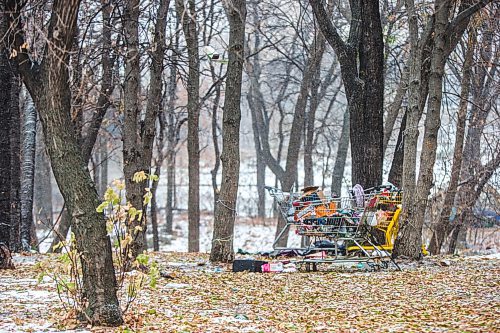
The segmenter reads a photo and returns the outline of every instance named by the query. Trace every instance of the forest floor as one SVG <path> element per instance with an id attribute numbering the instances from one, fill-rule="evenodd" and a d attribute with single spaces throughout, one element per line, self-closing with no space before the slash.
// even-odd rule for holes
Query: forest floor
<path id="1" fill-rule="evenodd" d="M 126 324 L 119 328 L 79 327 L 59 301 L 54 283 L 45 278 L 37 281 L 45 264 L 57 265 L 55 258 L 47 255 L 15 256 L 16 270 L 0 270 L 0 332 L 74 332 L 78 331 L 105 332 L 236 332 L 497 332 L 500 325 L 500 259 L 498 255 L 468 257 L 429 257 L 419 263 L 402 263 L 402 271 L 389 270 L 374 272 L 339 267 L 316 272 L 274 273 L 232 273 L 229 265 L 215 267 L 209 264 L 207 254 L 167 253 L 152 253 L 162 274 L 155 288 L 148 287 L 140 291 L 138 297 L 125 315 Z"/>

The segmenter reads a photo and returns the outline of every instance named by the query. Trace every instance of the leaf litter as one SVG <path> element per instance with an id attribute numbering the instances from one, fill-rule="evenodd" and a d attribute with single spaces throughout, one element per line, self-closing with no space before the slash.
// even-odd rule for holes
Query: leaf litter
<path id="1" fill-rule="evenodd" d="M 313 272 L 279 273 L 232 273 L 230 265 L 210 265 L 207 254 L 173 253 L 151 253 L 160 266 L 161 276 L 156 287 L 143 289 L 125 317 L 126 324 L 117 328 L 92 327 L 79 324 L 60 305 L 53 283 L 43 280 L 38 282 L 39 269 L 36 262 L 55 258 L 47 255 L 33 255 L 31 260 L 16 260 L 16 270 L 0 270 L 0 332 L 7 332 L 265 332 L 497 332 L 500 325 L 500 257 L 463 257 L 429 258 L 419 263 L 401 263 L 402 271 L 389 270 L 376 272 L 332 270 Z M 444 259 L 448 265 L 441 265 Z"/>

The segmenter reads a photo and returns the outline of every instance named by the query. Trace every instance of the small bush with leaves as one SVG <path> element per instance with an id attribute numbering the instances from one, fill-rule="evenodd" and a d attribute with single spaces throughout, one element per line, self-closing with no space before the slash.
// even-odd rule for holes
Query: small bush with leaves
<path id="1" fill-rule="evenodd" d="M 138 233 L 146 223 L 145 214 L 128 203 L 125 198 L 125 186 L 123 181 L 115 180 L 105 193 L 103 202 L 96 208 L 97 212 L 104 213 L 106 220 L 106 229 L 112 241 L 114 268 L 118 283 L 118 295 L 122 301 L 122 309 L 124 313 L 128 310 L 132 302 L 136 299 L 139 291 L 147 285 L 154 289 L 159 276 L 158 264 L 145 253 L 138 255 L 135 259 L 131 254 L 130 247 L 137 237 Z M 43 280 L 44 276 L 49 276 L 56 284 L 57 292 L 66 311 L 73 314 L 84 315 L 83 309 L 87 306 L 83 291 L 80 255 L 76 248 L 75 236 L 71 232 L 70 240 L 59 242 L 54 248 L 63 248 L 62 254 L 57 257 L 59 265 L 42 265 L 42 272 L 39 276 L 39 283 Z M 141 171 L 136 173 L 132 180 L 136 182 L 146 182 L 151 183 L 158 180 L 158 176 Z M 145 210 L 153 198 L 149 187 L 145 187 L 145 192 L 143 196 L 143 207 Z M 142 222 L 131 231 L 131 223 L 138 220 Z M 133 270 L 134 274 L 125 274 Z"/>

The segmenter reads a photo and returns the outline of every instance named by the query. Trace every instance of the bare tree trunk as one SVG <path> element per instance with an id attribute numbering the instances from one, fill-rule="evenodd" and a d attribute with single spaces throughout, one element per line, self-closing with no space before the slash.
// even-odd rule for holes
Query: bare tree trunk
<path id="1" fill-rule="evenodd" d="M 212 135 L 212 140 L 214 147 L 214 154 L 215 162 L 214 167 L 211 171 L 211 176 L 212 186 L 214 194 L 214 204 L 213 202 L 214 211 L 215 213 L 215 208 L 219 199 L 220 190 L 217 183 L 217 177 L 220 167 L 220 152 L 218 136 L 218 112 L 221 95 L 221 85 L 217 84 L 215 91 L 215 97 L 213 102 L 212 111 L 211 123 Z M 213 65 L 210 65 L 211 72 L 212 76 L 212 81 L 215 81 L 217 79 Z"/>
<path id="2" fill-rule="evenodd" d="M 189 168 L 188 175 L 189 179 L 188 208 L 188 252 L 199 252 L 199 221 L 200 217 L 199 202 L 199 155 L 200 151 L 199 146 L 199 81 L 200 77 L 199 70 L 199 58 L 197 22 L 196 5 L 194 0 L 188 0 L 188 8 L 184 5 L 184 0 L 176 0 L 177 15 L 181 18 L 182 25 L 188 50 L 189 60 L 189 69 L 187 86 L 188 100 L 188 152 Z"/>
<path id="3" fill-rule="evenodd" d="M 119 325 L 123 322 L 116 294 L 116 280 L 113 266 L 110 240 L 107 234 L 103 215 L 96 212 L 99 200 L 79 145 L 70 119 L 71 103 L 71 91 L 68 85 L 69 75 L 68 71 L 69 53 L 75 32 L 80 1 L 76 0 L 56 1 L 53 4 L 49 26 L 46 53 L 40 66 L 31 62 L 24 44 L 22 26 L 20 20 L 20 9 L 15 1 L 9 2 L 9 10 L 16 14 L 11 17 L 11 26 L 15 28 L 14 43 L 19 52 L 17 58 L 23 79 L 34 100 L 42 123 L 49 155 L 51 159 L 54 174 L 73 220 L 77 246 L 82 266 L 84 294 L 88 302 L 85 311 L 93 324 Z"/>
<path id="4" fill-rule="evenodd" d="M 123 168 L 125 179 L 127 201 L 138 210 L 143 210 L 143 182 L 133 182 L 134 174 L 141 171 L 150 171 L 142 169 L 144 158 L 140 137 L 141 136 L 139 103 L 140 81 L 139 27 L 139 0 L 127 0 L 125 3 L 125 11 L 123 17 L 123 25 L 125 33 L 125 42 L 127 49 L 125 57 L 124 105 L 125 113 L 122 136 L 123 144 Z M 146 225 L 146 212 L 144 211 L 141 219 L 137 219 L 128 226 L 133 239 L 131 246 L 131 255 L 135 258 L 147 248 L 145 237 Z"/>
<path id="5" fill-rule="evenodd" d="M 349 145 L 350 137 L 349 133 L 350 129 L 349 112 L 350 111 L 346 110 L 343 117 L 343 123 L 337 150 L 332 176 L 332 184 L 331 189 L 332 195 L 335 194 L 339 196 L 341 195 L 342 183 Z"/>
<path id="6" fill-rule="evenodd" d="M 321 59 L 317 64 L 314 76 L 311 83 L 310 92 L 309 112 L 308 112 L 305 120 L 304 133 L 304 182 L 303 186 L 314 186 L 314 165 L 313 160 L 314 150 L 316 145 L 315 138 L 316 129 L 315 125 L 316 119 L 316 113 L 322 96 L 320 96 L 321 78 Z M 323 37 L 320 42 L 324 44 L 323 53 L 326 46 L 326 41 Z M 322 60 L 323 54 L 320 55 Z"/>
<path id="7" fill-rule="evenodd" d="M 32 229 L 34 221 L 33 216 L 33 209 L 35 161 L 36 141 L 36 110 L 32 98 L 26 90 L 26 101 L 23 110 L 23 131 L 22 158 L 21 197 L 21 239 L 22 249 L 25 251 L 29 251 L 31 247 L 32 233 Z"/>
<path id="8" fill-rule="evenodd" d="M 348 40 L 344 41 L 332 23 L 330 17 L 321 2 L 310 0 L 316 20 L 327 41 L 334 50 L 341 66 L 342 77 L 348 102 L 348 109 L 350 113 L 350 130 L 352 165 L 352 182 L 361 184 L 364 188 L 379 185 L 382 180 L 383 144 L 383 101 L 384 83 L 383 76 L 384 70 L 382 29 L 378 1 L 350 1 L 352 17 Z"/>
<path id="9" fill-rule="evenodd" d="M 176 127 L 175 107 L 175 103 L 177 88 L 177 70 L 176 66 L 170 66 L 168 89 L 168 99 L 166 119 L 167 133 L 167 150 L 166 154 L 167 166 L 167 186 L 166 211 L 166 234 L 172 235 L 173 231 L 173 214 L 175 190 L 175 173 L 176 147 L 178 140 L 178 131 L 181 127 Z M 179 41 L 179 34 L 175 34 L 172 47 L 173 51 L 172 60 L 173 64 L 177 61 L 177 57 Z M 176 30 L 178 29 L 180 18 L 177 12 L 176 19 Z"/>
<path id="10" fill-rule="evenodd" d="M 394 185 L 400 188 L 402 187 L 403 168 L 404 160 L 404 142 L 403 137 L 406 130 L 407 112 L 405 112 L 401 121 L 401 125 L 398 136 L 396 146 L 394 153 L 393 159 L 388 177 L 388 181 Z"/>
<path id="11" fill-rule="evenodd" d="M 446 192 L 442 210 L 438 219 L 429 247 L 429 251 L 433 254 L 439 254 L 446 235 L 449 228 L 450 216 L 457 191 L 461 170 L 463 151 L 465 132 L 468 100 L 472 70 L 472 65 L 474 52 L 476 41 L 476 34 L 472 28 L 469 31 L 469 35 L 463 68 L 463 73 L 461 85 L 461 92 L 456 129 L 455 143 L 450 182 Z"/>
<path id="12" fill-rule="evenodd" d="M 407 72 L 405 71 L 402 77 L 397 89 L 396 94 L 393 101 L 388 108 L 388 112 L 386 117 L 384 120 L 384 141 L 383 145 L 384 149 L 384 155 L 385 157 L 386 150 L 392 134 L 395 122 L 401 109 L 401 106 L 407 92 L 408 82 Z"/>
<path id="13" fill-rule="evenodd" d="M 159 182 L 155 181 L 152 185 L 151 192 L 152 194 L 150 210 L 151 208 L 151 224 L 153 236 L 153 247 L 154 251 L 159 251 L 159 242 L 158 219 L 158 208 L 156 196 L 157 191 Z M 161 165 L 156 165 L 155 174 L 160 177 L 161 169 Z"/>
<path id="14" fill-rule="evenodd" d="M 102 80 L 96 110 L 91 119 L 85 137 L 83 137 L 81 132 L 82 128 L 82 112 L 78 109 L 77 124 L 77 130 L 79 141 L 82 145 L 82 155 L 85 161 L 90 161 L 92 153 L 102 122 L 111 103 L 110 98 L 114 87 L 113 78 L 113 68 L 116 58 L 116 52 L 112 54 L 111 30 L 113 23 L 111 17 L 112 8 L 107 0 L 101 0 L 103 25 L 102 30 L 102 53 L 101 57 L 102 71 Z M 54 246 L 61 241 L 67 239 L 67 234 L 70 228 L 72 222 L 70 216 L 67 211 L 63 211 L 60 219 L 54 231 L 54 235 L 49 252 L 51 252 Z M 76 62 L 77 69 L 81 72 L 81 66 Z M 55 252 L 60 252 L 63 247 L 59 247 Z M 78 48 L 78 43 L 74 41 L 75 47 Z M 78 106 L 82 103 L 81 98 L 77 98 L 81 100 L 77 104 Z M 99 179 L 104 178 L 100 175 Z"/>
<path id="15" fill-rule="evenodd" d="M 150 70 L 150 86 L 144 120 L 144 131 L 141 133 L 143 154 L 142 169 L 151 173 L 151 167 L 156 130 L 156 124 L 161 107 L 162 109 L 163 71 L 163 60 L 166 47 L 166 41 L 165 32 L 167 20 L 167 13 L 169 8 L 170 0 L 161 0 L 158 7 L 155 25 L 153 44 L 154 46 L 151 55 L 152 60 Z M 155 250 L 159 250 L 159 245 L 156 209 L 156 199 L 154 199 L 154 209 L 152 204 L 151 210 L 153 227 L 153 237 Z M 159 177 L 163 156 L 158 156 L 159 160 L 156 170 Z M 154 195 L 158 186 L 158 182 L 154 181 L 152 186 Z M 148 247 L 145 239 L 145 248 Z M 144 231 L 144 239 L 146 234 Z"/>
<path id="16" fill-rule="evenodd" d="M 175 158 L 176 154 L 169 146 L 167 154 L 167 188 L 166 211 L 166 233 L 170 235 L 173 233 L 173 202 L 175 187 Z"/>
<path id="17" fill-rule="evenodd" d="M 94 181 L 96 184 L 97 191 L 100 197 L 102 198 L 107 188 L 108 179 L 107 178 L 107 169 L 108 165 L 107 160 L 107 143 L 105 138 L 103 134 L 99 135 L 97 140 L 97 144 L 94 150 L 94 155 L 92 159 Z"/>
<path id="18" fill-rule="evenodd" d="M 418 42 L 417 17 L 414 9 L 413 0 L 406 0 L 406 6 L 409 12 L 410 22 L 410 37 L 411 51 L 409 88 L 410 94 L 410 103 L 406 135 L 403 178 L 403 185 L 404 189 L 403 200 L 402 222 L 395 245 L 393 256 L 401 255 L 416 259 L 421 257 L 422 230 L 429 192 L 433 181 L 433 169 L 436 155 L 437 135 L 440 125 L 440 112 L 442 93 L 442 83 L 445 61 L 457 44 L 467 26 L 471 16 L 480 9 L 488 4 L 487 0 L 472 4 L 468 1 L 460 3 L 459 13 L 450 23 L 449 19 L 451 4 L 449 0 L 435 1 L 435 14 L 429 20 L 425 32 Z M 418 186 L 415 181 L 416 151 L 418 136 L 417 128 L 427 93 L 429 93 L 428 110 L 425 122 L 424 144 L 420 159 Z M 430 70 L 427 78 L 427 59 L 430 58 Z M 415 65 L 421 65 L 420 72 L 416 74 Z M 430 50 L 430 57 L 425 56 Z"/>
<path id="19" fill-rule="evenodd" d="M 249 89 L 247 93 L 247 100 L 249 107 L 252 121 L 252 125 L 254 144 L 256 155 L 257 191 L 258 196 L 257 211 L 257 216 L 261 218 L 265 218 L 265 203 L 266 199 L 265 186 L 266 162 L 263 152 L 262 141 L 267 133 L 260 133 L 266 131 L 258 120 L 257 117 L 263 114 L 265 107 L 261 90 L 260 79 L 261 75 L 260 52 L 256 52 L 261 47 L 260 42 L 260 36 L 258 32 L 253 35 L 254 39 L 253 47 L 251 49 L 247 40 L 247 53 L 255 52 L 255 55 L 245 62 L 247 74 L 249 75 L 250 83 Z M 257 6 L 257 2 L 252 1 L 252 24 L 258 27 L 260 23 L 259 12 Z"/>
<path id="20" fill-rule="evenodd" d="M 11 92 L 10 107 L 11 111 L 10 128 L 11 169 L 10 178 L 11 176 L 10 205 L 11 226 L 10 233 L 10 250 L 14 252 L 19 252 L 22 246 L 20 237 L 21 225 L 21 198 L 20 194 L 21 190 L 21 160 L 20 156 L 21 146 L 21 124 L 20 99 L 19 101 L 21 87 L 19 73 L 16 65 L 14 62 L 10 64 L 12 69 L 11 86 Z"/>
<path id="21" fill-rule="evenodd" d="M 223 147 L 221 156 L 222 164 L 222 180 L 219 201 L 215 208 L 214 229 L 210 261 L 215 262 L 230 262 L 234 259 L 233 241 L 237 194 L 238 189 L 240 158 L 239 145 L 239 135 L 241 116 L 240 108 L 243 64 L 245 59 L 244 49 L 246 10 L 246 0 L 229 0 L 224 3 L 230 27 L 229 44 L 229 60 L 227 74 L 227 85 L 223 116 Z"/>
<path id="22" fill-rule="evenodd" d="M 418 28 L 418 17 L 413 0 L 406 0 L 405 5 L 408 13 L 409 27 L 410 52 L 409 65 L 410 69 L 409 76 L 409 107 L 406 111 L 407 117 L 407 126 L 405 139 L 403 166 L 403 173 L 402 182 L 404 190 L 403 195 L 403 208 L 402 221 L 396 241 L 393 255 L 396 257 L 400 254 L 414 253 L 414 257 L 420 255 L 420 248 L 421 236 L 412 226 L 414 219 L 414 208 L 412 205 L 416 184 L 416 171 L 417 145 L 419 132 L 418 125 L 420 118 L 420 91 L 422 84 L 421 68 L 422 60 L 422 49 L 419 41 Z"/>
<path id="23" fill-rule="evenodd" d="M 0 242 L 9 247 L 11 226 L 10 217 L 10 203 L 11 179 L 10 175 L 11 171 L 11 150 L 10 139 L 11 117 L 10 101 L 11 97 L 11 81 L 12 73 L 10 68 L 8 48 L 0 47 L 0 117 L 2 124 L 0 127 L 0 214 Z M 0 36 L 5 36 L 8 29 L 7 15 L 2 14 L 0 17 Z M 0 12 L 6 13 L 4 2 L 0 2 Z"/>
<path id="24" fill-rule="evenodd" d="M 451 4 L 448 0 L 436 1 L 435 7 L 436 17 L 434 35 L 434 45 L 431 60 L 431 69 L 429 81 L 429 97 L 425 122 L 423 147 L 420 158 L 420 167 L 416 192 L 416 196 L 418 205 L 415 210 L 414 228 L 418 230 L 420 234 L 418 244 L 414 244 L 415 247 L 421 245 L 421 232 L 424 221 L 428 197 L 433 184 L 433 171 L 436 157 L 438 132 L 441 125 L 441 105 L 442 99 L 444 68 L 446 60 L 445 45 L 446 42 L 445 37 L 448 18 L 450 14 Z M 412 254 L 408 252 L 406 255 L 415 258 L 416 254 Z"/>
<path id="25" fill-rule="evenodd" d="M 304 119 L 307 103 L 308 93 L 317 67 L 321 61 L 326 45 L 323 41 L 325 37 L 320 33 L 318 33 L 314 42 L 310 49 L 307 65 L 304 71 L 299 93 L 295 107 L 287 153 L 285 170 L 282 169 L 277 162 L 269 165 L 271 169 L 275 172 L 280 180 L 283 190 L 288 191 L 292 190 L 298 176 L 298 160 L 302 139 Z M 288 242 L 288 234 L 285 232 L 276 245 L 279 247 L 286 247 Z M 277 226 L 276 237 L 280 233 L 286 222 L 283 218 L 279 217 Z"/>
<path id="26" fill-rule="evenodd" d="M 35 221 L 40 221 L 44 228 L 50 228 L 52 225 L 52 187 L 51 183 L 52 171 L 49 158 L 48 159 L 44 141 L 43 132 L 41 126 L 37 126 L 36 143 L 35 168 L 34 197 L 34 207 Z"/>

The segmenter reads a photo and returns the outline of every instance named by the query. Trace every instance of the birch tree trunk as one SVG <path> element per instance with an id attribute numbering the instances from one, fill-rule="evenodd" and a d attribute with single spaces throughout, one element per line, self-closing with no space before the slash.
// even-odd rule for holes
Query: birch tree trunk
<path id="1" fill-rule="evenodd" d="M 31 96 L 26 91 L 26 100 L 23 111 L 23 133 L 21 183 L 21 243 L 23 251 L 29 251 L 31 247 L 32 233 L 34 221 L 33 216 L 34 183 L 35 165 L 36 139 L 36 110 Z"/>

